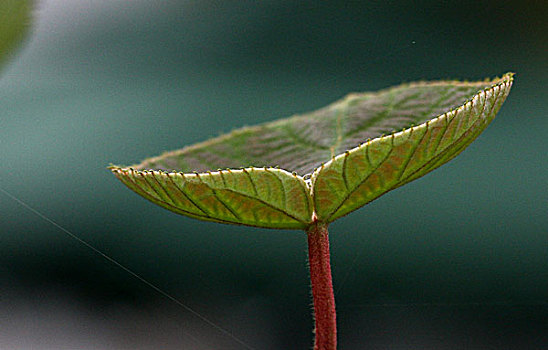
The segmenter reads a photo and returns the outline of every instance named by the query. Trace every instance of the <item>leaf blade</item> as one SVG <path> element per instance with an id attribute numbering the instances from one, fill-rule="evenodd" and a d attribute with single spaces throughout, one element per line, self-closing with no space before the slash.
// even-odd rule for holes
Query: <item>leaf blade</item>
<path id="1" fill-rule="evenodd" d="M 497 113 L 509 92 L 513 81 L 512 74 L 507 74 L 478 93 L 462 105 L 410 129 L 375 139 L 336 157 L 315 171 L 312 177 L 315 214 L 320 221 L 330 222 L 355 210 L 387 192 L 422 176 L 440 166 L 457 155 L 481 133 Z"/>
<path id="2" fill-rule="evenodd" d="M 268 228 L 287 229 L 304 229 L 310 224 L 312 216 L 312 202 L 308 187 L 302 178 L 280 169 L 266 168 L 247 168 L 236 170 L 226 170 L 214 172 L 189 174 L 148 170 L 141 170 L 112 166 L 111 171 L 128 187 L 145 198 L 173 212 L 201 220 Z"/>

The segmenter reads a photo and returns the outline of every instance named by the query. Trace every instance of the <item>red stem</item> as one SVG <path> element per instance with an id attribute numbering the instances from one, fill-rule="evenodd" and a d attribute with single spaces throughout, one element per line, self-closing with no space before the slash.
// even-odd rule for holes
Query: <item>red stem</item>
<path id="1" fill-rule="evenodd" d="M 336 350 L 337 340 L 335 303 L 332 282 L 329 249 L 329 242 L 327 224 L 316 222 L 308 228 L 307 233 L 308 239 L 309 261 L 311 283 L 314 306 L 315 324 L 315 341 L 314 350 Z"/>

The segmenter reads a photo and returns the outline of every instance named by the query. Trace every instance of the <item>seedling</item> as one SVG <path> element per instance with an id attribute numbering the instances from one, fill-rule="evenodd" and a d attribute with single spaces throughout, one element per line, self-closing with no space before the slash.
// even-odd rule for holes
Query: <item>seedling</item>
<path id="1" fill-rule="evenodd" d="M 509 73 L 497 79 L 479 82 L 444 81 L 411 83 L 372 93 L 352 94 L 318 111 L 252 127 L 246 127 L 222 136 L 153 158 L 131 167 L 111 166 L 112 172 L 128 187 L 145 198 L 173 212 L 201 220 L 277 229 L 297 229 L 306 231 L 315 320 L 315 349 L 336 350 L 336 316 L 329 255 L 328 225 L 386 193 L 426 174 L 450 160 L 466 148 L 491 122 L 509 93 L 514 75 Z"/>

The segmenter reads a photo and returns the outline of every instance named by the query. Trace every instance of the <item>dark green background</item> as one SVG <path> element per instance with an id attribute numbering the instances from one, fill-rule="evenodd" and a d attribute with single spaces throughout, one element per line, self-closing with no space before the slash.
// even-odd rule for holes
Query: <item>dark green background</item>
<path id="1" fill-rule="evenodd" d="M 109 163 L 128 164 L 237 128 L 319 108 L 353 91 L 376 90 L 406 81 L 454 78 L 475 80 L 516 71 L 515 87 L 492 126 L 460 156 L 432 174 L 390 193 L 331 226 L 332 259 L 341 349 L 548 349 L 548 144 L 547 140 L 548 8 L 545 1 L 380 1 L 336 3 L 271 1 L 48 1 L 39 1 L 29 37 L 0 78 L 0 187 L 247 343 L 255 349 L 308 349 L 313 343 L 305 235 L 301 232 L 268 230 L 206 223 L 175 215 L 138 197 L 116 180 L 105 168 Z M 239 349 L 243 346 L 161 295 L 7 196 L 0 192 L 0 349 Z"/>

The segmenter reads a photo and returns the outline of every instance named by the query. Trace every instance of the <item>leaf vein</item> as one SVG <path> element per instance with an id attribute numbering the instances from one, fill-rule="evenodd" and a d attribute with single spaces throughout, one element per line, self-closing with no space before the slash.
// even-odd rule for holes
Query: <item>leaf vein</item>
<path id="1" fill-rule="evenodd" d="M 257 188 L 249 172 L 248 172 L 245 168 L 241 170 L 247 175 L 247 177 L 249 180 L 253 189 L 255 195 L 258 197 L 259 195 Z"/>
<path id="2" fill-rule="evenodd" d="M 267 168 L 265 168 L 264 171 L 269 174 L 273 176 L 278 182 L 281 189 L 282 190 L 278 192 L 281 194 L 282 198 L 282 206 L 285 207 L 287 206 L 286 197 L 286 193 L 285 186 L 282 180 L 274 173 Z"/>
<path id="3" fill-rule="evenodd" d="M 272 209 L 282 213 L 291 218 L 297 221 L 302 223 L 307 224 L 307 222 L 301 220 L 284 210 L 285 209 L 278 208 L 271 204 L 259 198 L 251 196 L 251 195 L 237 191 L 237 190 L 227 188 L 226 191 L 236 194 L 249 199 L 255 200 Z"/>
<path id="4" fill-rule="evenodd" d="M 414 156 L 416 151 L 428 133 L 428 122 L 426 125 L 426 129 L 424 133 L 420 138 L 419 140 L 413 148 L 410 155 L 407 157 L 401 171 L 398 175 L 397 177 L 397 181 L 399 181 L 402 177 L 407 169 L 408 166 Z"/>
<path id="5" fill-rule="evenodd" d="M 202 217 L 210 219 L 211 217 L 204 212 L 205 215 L 202 215 L 190 212 L 190 211 L 182 209 L 166 202 L 160 198 L 157 198 L 148 193 L 139 183 L 133 180 L 131 176 L 128 175 L 130 174 L 126 174 L 127 177 L 134 185 L 137 188 L 141 191 L 141 195 L 146 198 L 148 197 L 160 202 L 166 205 L 179 211 L 180 211 L 184 212 L 192 216 L 193 215 L 198 217 Z"/>
<path id="6" fill-rule="evenodd" d="M 393 150 L 393 146 L 387 153 L 387 154 L 379 164 L 361 181 L 355 186 L 354 187 L 352 191 L 348 191 L 343 200 L 341 200 L 340 204 L 331 212 L 328 218 L 328 219 L 335 213 L 343 206 L 345 201 L 349 198 L 352 193 L 370 178 L 371 175 L 377 171 L 380 167 L 388 158 L 391 154 Z"/>
<path id="7" fill-rule="evenodd" d="M 170 175 L 170 173 L 165 174 L 167 177 L 178 191 L 192 204 L 199 210 L 205 214 L 203 215 L 209 216 L 208 212 L 207 212 L 196 203 L 193 198 L 192 198 L 181 188 L 175 182 Z M 183 178 L 183 181 L 187 181 L 186 180 L 183 175 L 179 175 Z"/>

